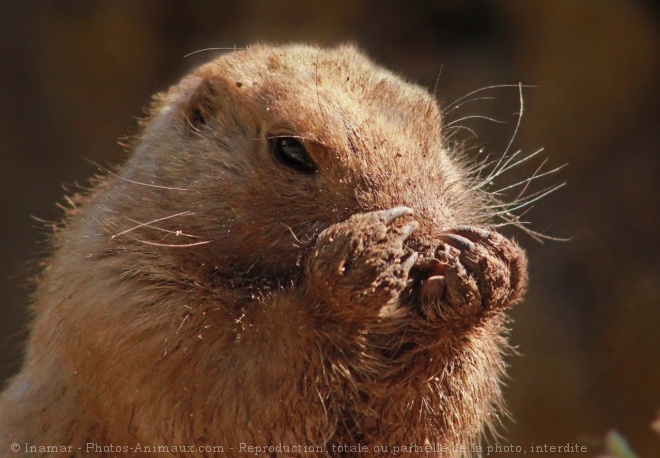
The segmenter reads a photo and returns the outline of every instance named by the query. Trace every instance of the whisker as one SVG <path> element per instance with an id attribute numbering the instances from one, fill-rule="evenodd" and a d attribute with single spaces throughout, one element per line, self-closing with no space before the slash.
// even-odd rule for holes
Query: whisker
<path id="1" fill-rule="evenodd" d="M 546 158 L 527 180 L 525 180 L 526 182 L 522 189 L 513 201 L 518 201 L 523 198 L 524 194 L 533 180 L 541 177 L 547 174 L 539 174 L 540 171 L 547 162 L 548 158 Z M 502 190 L 498 190 L 498 192 L 502 192 Z M 551 173 L 552 171 L 548 172 Z"/>
<path id="2" fill-rule="evenodd" d="M 511 225 L 521 230 L 527 234 L 533 239 L 542 244 L 544 240 L 556 241 L 561 242 L 565 242 L 570 240 L 570 238 L 563 238 L 550 236 L 531 229 L 525 226 L 520 222 L 514 219 L 513 215 L 507 215 L 508 216 L 513 219 L 508 219 L 504 216 L 498 216 L 506 221 L 504 224 L 495 225 L 494 227 L 503 227 Z"/>
<path id="3" fill-rule="evenodd" d="M 529 205 L 534 202 L 535 202 L 553 192 L 565 186 L 566 184 L 565 182 L 557 185 L 553 187 L 544 189 L 545 190 L 533 194 L 527 198 L 512 202 L 508 204 L 502 204 L 498 206 L 493 206 L 488 208 L 504 208 L 506 212 L 511 212 Z M 497 215 L 498 213 L 493 214 Z"/>
<path id="4" fill-rule="evenodd" d="M 182 237 L 197 238 L 199 239 L 204 237 L 185 233 L 181 230 L 171 230 L 148 224 L 145 224 L 144 227 L 148 227 L 148 228 L 174 235 L 178 237 Z M 129 220 L 133 222 L 138 223 L 137 221 L 130 219 Z"/>
<path id="5" fill-rule="evenodd" d="M 181 248 L 197 246 L 212 243 L 212 240 L 203 241 L 185 244 L 169 244 L 154 242 L 149 241 L 145 240 L 136 239 L 137 242 L 143 243 L 149 245 L 162 247 Z"/>
<path id="6" fill-rule="evenodd" d="M 239 47 L 233 46 L 235 47 L 213 47 L 205 48 L 194 51 L 191 52 L 183 56 L 186 58 L 199 53 L 211 51 L 235 51 L 238 49 L 248 49 L 245 47 Z"/>
<path id="7" fill-rule="evenodd" d="M 482 187 L 492 182 L 495 177 L 499 175 L 498 171 L 504 167 L 514 158 L 522 151 L 519 150 L 507 158 L 506 159 L 506 163 L 502 164 L 506 156 L 502 154 L 497 161 L 497 162 L 487 177 L 474 188 L 472 189 L 477 189 Z"/>
<path id="8" fill-rule="evenodd" d="M 492 194 L 499 194 L 505 191 L 516 187 L 526 183 L 525 187 L 514 200 L 515 201 L 520 199 L 529 185 L 532 181 L 540 178 L 554 173 L 564 168 L 565 165 L 560 166 L 552 170 L 542 173 L 537 173 L 542 169 L 543 165 L 547 163 L 548 159 L 546 159 L 541 165 L 534 173 L 532 176 L 524 180 L 522 180 L 516 183 L 492 192 Z"/>
<path id="9" fill-rule="evenodd" d="M 483 119 L 496 123 L 501 124 L 505 124 L 505 122 L 503 121 L 497 120 L 497 119 L 482 115 L 472 115 L 457 119 L 451 122 L 445 126 L 450 127 L 454 124 L 463 121 L 473 119 Z"/>
<path id="10" fill-rule="evenodd" d="M 522 87 L 521 83 L 518 84 L 519 90 L 519 106 L 518 119 L 514 131 L 508 144 L 504 152 L 505 157 L 508 153 L 516 137 L 522 121 L 524 106 Z"/>
<path id="11" fill-rule="evenodd" d="M 528 225 L 532 223 L 528 221 L 522 221 L 522 217 L 526 214 L 530 212 L 535 206 L 530 206 L 524 210 L 521 214 L 517 215 L 512 214 L 508 215 L 510 218 L 505 218 L 503 223 L 493 225 L 493 227 L 503 227 L 509 225 L 514 222 L 523 225 Z M 499 214 L 495 216 L 501 217 Z"/>
<path id="12" fill-rule="evenodd" d="M 522 199 L 524 194 L 533 180 L 540 178 L 544 176 L 552 174 L 564 167 L 564 165 L 558 167 L 554 169 L 544 173 L 538 173 L 547 161 L 547 158 L 541 165 L 527 181 L 527 183 L 516 197 L 514 200 L 515 201 Z"/>
<path id="13" fill-rule="evenodd" d="M 299 239 L 296 235 L 291 227 L 283 223 L 280 223 L 283 225 L 289 230 L 295 241 L 299 243 L 300 245 L 298 246 L 303 246 L 304 244 L 304 242 Z"/>
<path id="14" fill-rule="evenodd" d="M 513 164 L 507 165 L 510 161 L 508 161 L 504 165 L 504 167 L 493 177 L 496 177 L 521 164 L 536 156 L 542 152 L 546 151 L 545 150 L 544 148 L 541 148 L 536 151 L 526 156 Z"/>
<path id="15" fill-rule="evenodd" d="M 446 130 L 445 133 L 447 133 L 447 131 L 452 130 L 452 132 L 448 133 L 445 137 L 445 141 L 449 141 L 450 140 L 461 130 L 466 130 L 471 133 L 474 137 L 478 139 L 479 138 L 476 132 L 472 129 L 465 126 L 457 125 L 459 126 L 446 126 Z"/>
<path id="16" fill-rule="evenodd" d="M 444 66 L 444 64 L 441 64 L 440 70 L 439 70 L 432 93 L 435 95 L 437 95 L 437 88 Z"/>
<path id="17" fill-rule="evenodd" d="M 548 236 L 527 227 L 530 223 L 521 219 L 534 208 L 533 204 L 553 192 L 563 187 L 566 182 L 525 195 L 529 190 L 532 182 L 557 172 L 566 166 L 565 164 L 548 171 L 543 171 L 549 159 L 545 159 L 529 177 L 489 192 L 485 192 L 486 201 L 482 207 L 486 212 L 477 211 L 463 215 L 466 219 L 481 223 L 489 223 L 494 228 L 513 226 L 518 228 L 537 241 L 550 240 L 561 241 L 566 239 Z M 515 126 L 503 153 L 495 159 L 491 152 L 473 166 L 468 166 L 467 171 L 471 184 L 456 200 L 459 205 L 464 201 L 469 201 L 474 191 L 483 190 L 492 185 L 496 178 L 517 167 L 542 153 L 545 149 L 541 148 L 529 154 L 522 155 L 522 150 L 511 152 L 520 129 L 524 111 L 523 88 L 534 87 L 519 83 L 515 85 L 497 85 L 480 88 L 465 95 L 451 103 L 444 113 L 451 113 L 468 103 L 484 100 L 493 100 L 490 96 L 474 96 L 490 89 L 514 87 L 518 88 L 519 98 L 519 107 Z M 447 139 L 451 139 L 462 129 L 466 129 L 478 139 L 477 133 L 458 123 L 471 119 L 484 119 L 498 123 L 503 122 L 490 117 L 474 115 L 458 119 L 446 125 L 444 129 Z M 517 196 L 510 202 L 501 201 L 500 198 L 512 189 L 519 189 Z M 494 224 L 493 219 L 502 221 Z M 514 213 L 521 210 L 520 214 Z"/>
<path id="18" fill-rule="evenodd" d="M 181 191 L 191 191 L 200 192 L 192 189 L 166 186 L 140 182 L 128 179 L 129 178 L 122 177 L 107 169 L 92 161 L 88 161 L 97 167 L 102 171 L 107 174 L 117 178 L 123 181 L 142 186 L 156 188 L 161 189 Z"/>
<path id="19" fill-rule="evenodd" d="M 151 227 L 150 225 L 154 223 L 162 221 L 181 216 L 193 215 L 194 213 L 189 211 L 185 211 L 180 213 L 160 218 L 147 222 L 143 223 L 139 223 L 135 226 L 114 235 L 110 238 L 112 239 L 125 234 L 142 227 L 146 226 Z M 130 221 L 138 223 L 132 220 Z"/>
<path id="20" fill-rule="evenodd" d="M 482 186 L 487 184 L 493 179 L 513 167 L 528 159 L 543 150 L 542 149 L 509 167 L 506 166 L 522 151 L 518 150 L 509 157 L 509 152 L 514 142 L 521 124 L 524 108 L 524 103 L 522 91 L 522 86 L 520 83 L 516 86 L 519 88 L 519 98 L 520 102 L 517 122 L 511 137 L 506 147 L 497 164 L 491 173 L 481 184 Z M 505 164 L 501 164 L 503 160 Z"/>
<path id="21" fill-rule="evenodd" d="M 510 165 L 508 165 L 511 159 L 517 156 L 521 151 L 518 151 L 511 156 L 510 159 L 505 162 L 495 174 L 491 174 L 481 185 L 483 186 L 504 173 L 536 156 L 545 150 L 541 147 L 540 149 L 524 157 L 518 161 Z"/>
<path id="22" fill-rule="evenodd" d="M 536 86 L 530 85 L 523 85 L 519 84 L 509 84 L 493 85 L 484 87 L 473 91 L 457 99 L 448 106 L 452 106 L 460 102 L 473 95 L 487 90 L 493 89 L 506 88 L 515 87 L 522 88 L 520 87 L 531 88 Z"/>
<path id="23" fill-rule="evenodd" d="M 495 97 L 474 97 L 476 98 L 469 99 L 462 102 L 454 105 L 449 108 L 448 108 L 443 111 L 447 114 L 451 113 L 467 103 L 475 102 L 485 100 L 495 100 Z"/>

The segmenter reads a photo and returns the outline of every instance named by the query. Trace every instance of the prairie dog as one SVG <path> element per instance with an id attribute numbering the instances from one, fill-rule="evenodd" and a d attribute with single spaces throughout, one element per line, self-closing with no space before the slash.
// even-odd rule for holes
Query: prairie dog
<path id="1" fill-rule="evenodd" d="M 327 50 L 298 46 L 257 46 L 225 55 L 193 71 L 165 93 L 157 94 L 125 165 L 98 181 L 89 192 L 72 197 L 74 204 L 53 236 L 54 249 L 40 278 L 33 305 L 34 316 L 24 366 L 0 397 L 0 449 L 6 454 L 11 443 L 25 444 L 70 446 L 73 456 L 116 456 L 107 446 L 151 445 L 195 448 L 183 454 L 194 456 L 215 455 L 207 446 L 220 446 L 228 457 L 248 455 L 240 446 L 266 446 L 283 456 L 357 456 L 343 445 L 367 447 L 363 456 L 388 455 L 395 446 L 417 446 L 408 456 L 459 456 L 497 417 L 501 404 L 500 384 L 507 347 L 505 310 L 521 299 L 526 285 L 526 257 L 517 244 L 494 231 L 490 225 L 492 199 L 479 185 L 461 154 L 445 145 L 440 108 L 429 92 L 376 65 L 350 45 Z M 318 448 L 283 449 L 301 444 Z"/>

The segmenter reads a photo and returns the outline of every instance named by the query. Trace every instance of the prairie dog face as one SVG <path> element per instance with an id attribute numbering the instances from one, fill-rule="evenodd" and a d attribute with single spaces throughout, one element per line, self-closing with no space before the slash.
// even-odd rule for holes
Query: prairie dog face
<path id="1" fill-rule="evenodd" d="M 183 244 L 177 230 L 192 236 L 186 243 L 209 242 L 194 251 L 211 264 L 233 265 L 230 269 L 249 270 L 255 276 L 285 276 L 296 271 L 300 248 L 328 226 L 357 213 L 404 205 L 413 209 L 421 227 L 410 241 L 419 251 L 433 251 L 438 233 L 454 225 L 473 223 L 480 199 L 477 193 L 468 200 L 463 194 L 470 179 L 443 146 L 441 116 L 434 98 L 424 90 L 375 65 L 350 46 L 327 51 L 303 46 L 279 48 L 256 47 L 223 56 L 204 66 L 165 93 L 157 96 L 150 118 L 133 155 L 119 175 L 127 180 L 175 189 L 147 188 L 140 191 L 142 203 L 125 206 L 116 213 L 146 213 L 131 220 L 148 221 L 163 218 L 158 226 L 172 233 L 150 233 L 144 226 L 116 239 L 158 240 L 161 244 Z M 131 228 L 134 223 L 113 218 L 114 235 Z"/>

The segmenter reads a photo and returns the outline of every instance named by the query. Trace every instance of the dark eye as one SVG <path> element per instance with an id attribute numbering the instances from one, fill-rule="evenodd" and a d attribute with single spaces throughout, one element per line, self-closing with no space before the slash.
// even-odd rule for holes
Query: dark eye
<path id="1" fill-rule="evenodd" d="M 315 172 L 319 169 L 310 157 L 302 144 L 294 138 L 290 137 L 279 137 L 272 139 L 271 144 L 275 154 L 281 162 L 290 167 L 305 173 Z"/>

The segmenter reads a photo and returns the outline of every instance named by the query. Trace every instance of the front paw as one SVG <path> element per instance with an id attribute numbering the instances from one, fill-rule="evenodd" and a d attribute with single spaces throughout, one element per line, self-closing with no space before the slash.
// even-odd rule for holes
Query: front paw
<path id="1" fill-rule="evenodd" d="M 514 242 L 507 239 L 495 231 L 490 231 L 473 227 L 460 227 L 440 237 L 444 244 L 436 253 L 436 257 L 439 262 L 428 274 L 421 288 L 422 300 L 428 305 L 442 307 L 445 316 L 468 315 L 505 308 L 519 301 L 524 293 L 527 281 L 527 263 L 524 251 Z"/>
<path id="2" fill-rule="evenodd" d="M 401 224 L 401 218 L 412 215 L 412 210 L 406 207 L 397 207 L 387 210 L 354 215 L 344 222 L 336 224 L 321 233 L 311 254 L 306 263 L 306 274 L 310 289 L 314 291 L 314 295 L 344 312 L 359 309 L 369 312 L 378 313 L 380 308 L 395 301 L 406 286 L 410 270 L 417 258 L 417 253 L 404 248 L 403 243 L 419 225 L 414 220 Z"/>

